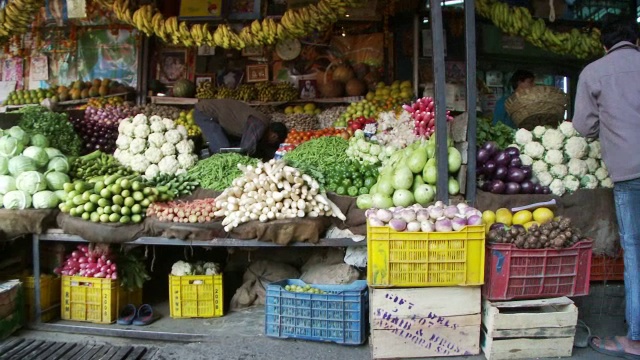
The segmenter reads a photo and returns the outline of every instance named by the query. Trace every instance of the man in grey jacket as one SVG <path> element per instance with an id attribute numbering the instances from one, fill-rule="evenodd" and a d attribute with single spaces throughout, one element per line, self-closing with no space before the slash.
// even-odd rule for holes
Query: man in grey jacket
<path id="1" fill-rule="evenodd" d="M 603 354 L 630 359 L 640 359 L 640 155 L 640 82 L 640 50 L 637 45 L 638 39 L 638 26 L 635 19 L 607 18 L 601 30 L 601 39 L 607 55 L 585 67 L 579 77 L 573 122 L 575 129 L 584 136 L 590 138 L 600 138 L 603 160 L 614 183 L 614 196 L 621 243 L 624 251 L 624 278 L 626 297 L 626 318 L 628 325 L 627 337 L 621 336 L 609 338 L 592 338 L 589 345 L 595 350 Z"/>

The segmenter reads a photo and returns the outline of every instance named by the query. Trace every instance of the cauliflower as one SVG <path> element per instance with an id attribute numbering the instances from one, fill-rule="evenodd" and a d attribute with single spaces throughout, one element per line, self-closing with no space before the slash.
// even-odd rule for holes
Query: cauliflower
<path id="1" fill-rule="evenodd" d="M 150 133 L 150 129 L 148 125 L 144 124 L 135 127 L 134 132 L 134 137 L 137 138 L 146 139 L 149 135 Z"/>
<path id="2" fill-rule="evenodd" d="M 613 188 L 614 184 L 611 179 L 607 177 L 607 178 L 603 180 L 600 182 L 600 186 L 606 188 Z"/>
<path id="3" fill-rule="evenodd" d="M 122 126 L 123 123 L 119 126 L 119 134 L 124 135 L 126 135 L 133 138 L 135 126 L 130 122 L 128 122 L 123 125 Z M 121 130 L 120 128 L 121 126 L 122 128 Z"/>
<path id="4" fill-rule="evenodd" d="M 549 186 L 552 182 L 554 180 L 552 175 L 548 172 L 542 172 L 535 175 L 538 180 L 540 185 L 545 186 Z"/>
<path id="5" fill-rule="evenodd" d="M 567 175 L 563 180 L 563 184 L 566 190 L 567 191 L 571 193 L 576 191 L 580 187 L 580 183 L 578 179 L 575 176 L 571 175 Z"/>
<path id="6" fill-rule="evenodd" d="M 532 170 L 534 174 L 545 172 L 549 171 L 548 170 L 548 164 L 542 160 L 536 160 L 532 165 Z"/>
<path id="7" fill-rule="evenodd" d="M 579 178 L 580 178 L 588 173 L 588 168 L 586 162 L 582 160 L 575 158 L 573 158 L 569 160 L 568 164 L 568 168 L 569 174 L 573 175 Z"/>
<path id="8" fill-rule="evenodd" d="M 521 128 L 516 131 L 515 136 L 515 141 L 517 145 L 523 146 L 527 144 L 532 141 L 533 141 L 533 134 L 529 131 L 525 129 Z"/>
<path id="9" fill-rule="evenodd" d="M 163 119 L 159 116 L 157 115 L 153 115 L 148 118 L 149 122 L 153 123 L 154 122 L 161 122 L 162 120 Z"/>
<path id="10" fill-rule="evenodd" d="M 581 178 L 580 183 L 581 187 L 588 189 L 595 189 L 598 185 L 598 181 L 597 179 L 594 175 L 588 174 Z"/>
<path id="11" fill-rule="evenodd" d="M 547 129 L 545 127 L 541 126 L 536 126 L 533 130 L 533 132 L 532 133 L 535 139 L 541 139 Z"/>
<path id="12" fill-rule="evenodd" d="M 162 152 L 159 148 L 152 146 L 150 146 L 145 152 L 144 154 L 146 159 L 152 164 L 156 164 L 162 160 L 163 156 Z"/>
<path id="13" fill-rule="evenodd" d="M 175 156 L 164 156 L 166 157 L 162 158 L 158 164 L 161 173 L 172 175 L 176 173 L 179 168 L 179 164 Z"/>
<path id="14" fill-rule="evenodd" d="M 176 171 L 175 175 L 179 176 L 180 175 L 187 174 L 187 170 L 182 168 L 181 168 Z"/>
<path id="15" fill-rule="evenodd" d="M 552 165 L 563 164 L 564 160 L 563 153 L 559 150 L 548 150 L 544 157 L 545 162 L 546 162 L 550 165 Z"/>
<path id="16" fill-rule="evenodd" d="M 116 143 L 117 148 L 122 150 L 126 150 L 130 148 L 129 147 L 133 139 L 127 135 L 123 134 L 119 134 L 117 138 Z"/>
<path id="17" fill-rule="evenodd" d="M 151 164 L 146 170 L 144 175 L 146 179 L 150 180 L 154 178 L 160 173 L 158 165 L 154 164 Z"/>
<path id="18" fill-rule="evenodd" d="M 145 140 L 140 138 L 137 138 L 132 140 L 129 147 L 129 151 L 132 155 L 139 154 L 143 152 L 147 146 L 147 144 Z"/>
<path id="19" fill-rule="evenodd" d="M 542 144 L 546 150 L 558 150 L 562 149 L 565 138 L 563 134 L 559 130 L 553 129 L 548 129 L 542 137 Z"/>
<path id="20" fill-rule="evenodd" d="M 607 169 L 606 165 L 603 160 L 600 160 L 599 163 L 600 167 L 605 169 L 605 170 Z"/>
<path id="21" fill-rule="evenodd" d="M 180 276 L 191 275 L 193 270 L 191 264 L 188 263 L 183 261 L 178 261 L 172 265 L 171 275 L 176 276 Z"/>
<path id="22" fill-rule="evenodd" d="M 529 156 L 533 159 L 541 159 L 544 154 L 544 148 L 540 143 L 536 142 L 530 142 L 524 146 L 524 153 Z"/>
<path id="23" fill-rule="evenodd" d="M 179 131 L 174 129 L 175 130 L 168 130 L 165 134 L 165 138 L 168 142 L 172 144 L 176 144 L 182 140 L 182 136 Z"/>
<path id="24" fill-rule="evenodd" d="M 195 146 L 192 140 L 190 140 L 184 139 L 175 145 L 176 151 L 180 154 L 190 154 L 194 152 Z"/>
<path id="25" fill-rule="evenodd" d="M 120 164 L 126 167 L 130 167 L 132 156 L 132 154 L 127 150 L 121 150 L 116 158 Z M 115 158 L 115 153 L 114 156 Z"/>
<path id="26" fill-rule="evenodd" d="M 585 163 L 588 169 L 588 173 L 592 174 L 598 169 L 599 165 L 598 161 L 595 159 L 591 158 L 587 158 L 585 161 Z"/>
<path id="27" fill-rule="evenodd" d="M 153 147 L 161 148 L 164 143 L 165 145 L 166 141 L 164 135 L 161 133 L 151 133 L 148 138 L 147 141 L 149 142 L 150 146 L 155 146 Z"/>
<path id="28" fill-rule="evenodd" d="M 183 154 L 185 153 L 177 155 L 177 159 L 181 168 L 186 169 L 188 169 L 194 166 L 198 159 L 199 158 L 195 155 L 191 154 Z"/>
<path id="29" fill-rule="evenodd" d="M 188 136 L 188 132 L 186 128 L 182 125 L 177 125 L 176 130 L 185 138 L 189 137 Z"/>
<path id="30" fill-rule="evenodd" d="M 146 158 L 145 155 L 141 154 L 137 154 L 132 157 L 130 165 L 131 170 L 141 173 L 145 173 L 147 169 L 151 164 Z"/>
<path id="31" fill-rule="evenodd" d="M 175 155 L 176 151 L 175 145 L 165 142 L 166 143 L 162 144 L 161 149 L 163 156 L 168 156 Z"/>
<path id="32" fill-rule="evenodd" d="M 169 130 L 175 129 L 175 122 L 172 120 L 167 118 L 163 118 L 162 121 L 166 129 Z"/>
<path id="33" fill-rule="evenodd" d="M 121 120 L 118 127 L 118 131 L 119 133 L 123 133 L 125 128 L 128 126 L 132 125 L 130 118 L 126 118 Z"/>
<path id="34" fill-rule="evenodd" d="M 588 155 L 589 147 L 585 138 L 580 137 L 576 136 L 568 139 L 565 146 L 565 152 L 570 158 L 581 159 L 585 158 Z"/>
<path id="35" fill-rule="evenodd" d="M 601 145 L 599 141 L 594 141 L 588 144 L 589 149 L 588 152 L 588 157 L 591 158 L 597 159 L 601 159 Z"/>
<path id="36" fill-rule="evenodd" d="M 565 189 L 563 181 L 560 179 L 554 179 L 549 186 L 550 189 L 552 193 L 553 194 L 557 196 L 561 196 L 565 193 Z"/>
<path id="37" fill-rule="evenodd" d="M 140 125 L 145 125 L 147 122 L 147 117 L 143 114 L 138 114 L 133 118 L 132 123 L 134 127 L 136 127 Z"/>
<path id="38" fill-rule="evenodd" d="M 203 264 L 203 268 L 205 272 L 204 276 L 205 275 L 217 275 L 221 273 L 220 271 L 220 267 L 216 264 L 212 262 L 207 262 Z"/>
<path id="39" fill-rule="evenodd" d="M 152 121 L 150 125 L 150 128 L 153 133 L 164 133 L 165 129 L 166 130 L 165 126 L 161 120 L 157 120 L 159 121 Z"/>
<path id="40" fill-rule="evenodd" d="M 596 170 L 595 174 L 594 174 L 599 181 L 603 181 L 605 179 L 609 176 L 608 172 L 606 169 L 606 168 L 601 167 Z"/>
<path id="41" fill-rule="evenodd" d="M 558 130 L 567 138 L 569 138 L 579 135 L 573 126 L 572 122 L 568 121 L 564 121 L 558 126 Z"/>
<path id="42" fill-rule="evenodd" d="M 533 160 L 530 156 L 522 154 L 521 156 L 520 154 L 520 159 L 522 163 L 522 165 L 528 166 L 532 165 L 534 161 Z"/>
<path id="43" fill-rule="evenodd" d="M 566 165 L 562 164 L 556 164 L 551 167 L 550 172 L 553 177 L 560 179 L 564 178 L 568 174 L 568 170 Z"/>
<path id="44" fill-rule="evenodd" d="M 117 161 L 121 155 L 122 150 L 118 148 L 116 148 L 113 154 L 113 156 Z"/>

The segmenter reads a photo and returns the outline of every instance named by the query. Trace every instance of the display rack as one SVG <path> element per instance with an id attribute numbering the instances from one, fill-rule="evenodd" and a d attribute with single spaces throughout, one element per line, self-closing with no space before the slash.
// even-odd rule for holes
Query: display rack
<path id="1" fill-rule="evenodd" d="M 111 336 L 151 340 L 192 342 L 210 340 L 212 335 L 171 332 L 164 332 L 144 330 L 134 330 L 118 328 L 106 328 L 87 323 L 69 324 L 41 323 L 42 310 L 40 304 L 41 293 L 40 282 L 40 241 L 81 242 L 87 243 L 88 241 L 76 235 L 65 234 L 60 230 L 51 230 L 44 234 L 32 234 L 32 247 L 34 286 L 34 322 L 28 326 L 35 330 L 81 334 L 99 336 Z M 157 237 L 142 237 L 131 242 L 124 243 L 121 245 L 151 245 L 174 246 L 221 247 L 237 247 L 244 248 L 267 247 L 285 247 L 274 243 L 255 240 L 242 240 L 226 238 L 216 238 L 207 241 L 185 240 Z M 288 246 L 298 247 L 331 247 L 366 246 L 366 241 L 355 241 L 349 238 L 342 238 L 328 239 L 324 238 L 317 243 L 295 242 Z"/>
<path id="2" fill-rule="evenodd" d="M 285 101 L 263 102 L 258 101 L 244 102 L 251 106 L 278 106 L 290 103 L 294 104 L 305 103 L 332 104 L 347 104 L 360 101 L 365 98 L 362 96 L 354 96 L 350 97 L 325 98 L 305 99 L 298 99 L 290 101 Z M 151 96 L 150 100 L 152 104 L 163 105 L 170 105 L 189 106 L 197 104 L 200 99 L 194 98 L 168 97 L 169 96 Z"/>

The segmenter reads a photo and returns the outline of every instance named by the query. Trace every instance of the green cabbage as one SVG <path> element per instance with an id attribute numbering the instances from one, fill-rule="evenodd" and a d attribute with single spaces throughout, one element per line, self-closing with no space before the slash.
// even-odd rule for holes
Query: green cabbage
<path id="1" fill-rule="evenodd" d="M 34 134 L 31 138 L 30 145 L 45 148 L 49 146 L 49 140 L 44 135 L 40 134 Z"/>
<path id="2" fill-rule="evenodd" d="M 29 157 L 20 155 L 14 157 L 10 159 L 8 163 L 9 173 L 13 176 L 17 176 L 26 171 L 33 171 L 37 170 L 37 166 L 34 160 Z"/>
<path id="3" fill-rule="evenodd" d="M 13 127 L 7 130 L 8 135 L 17 140 L 24 146 L 25 146 L 30 143 L 29 142 L 29 136 L 23 129 L 18 126 L 13 126 Z"/>
<path id="4" fill-rule="evenodd" d="M 32 195 L 47 188 L 47 183 L 44 175 L 36 171 L 26 171 L 17 176 L 16 181 L 16 186 L 18 190 L 24 191 Z"/>
<path id="5" fill-rule="evenodd" d="M 3 202 L 3 206 L 7 209 L 25 209 L 30 207 L 32 201 L 31 197 L 27 192 L 19 190 L 14 190 L 4 195 Z"/>
<path id="6" fill-rule="evenodd" d="M 0 175 L 0 194 L 5 194 L 11 191 L 16 190 L 16 183 L 14 178 L 10 176 L 6 175 Z"/>
<path id="7" fill-rule="evenodd" d="M 24 147 L 20 141 L 16 139 L 9 136 L 3 136 L 0 140 L 0 156 L 11 157 L 18 155 L 21 153 Z"/>
<path id="8" fill-rule="evenodd" d="M 47 147 L 46 146 L 45 151 L 49 159 L 52 159 L 56 157 L 64 157 L 64 154 L 59 150 L 55 148 Z"/>
<path id="9" fill-rule="evenodd" d="M 55 171 L 45 173 L 45 178 L 48 189 L 53 191 L 58 190 L 62 190 L 65 183 L 70 183 L 71 181 L 68 175 L 64 173 Z"/>
<path id="10" fill-rule="evenodd" d="M 48 164 L 49 159 L 46 152 L 43 147 L 34 146 L 30 146 L 23 150 L 22 156 L 23 155 L 33 159 L 38 167 L 43 167 Z"/>
<path id="11" fill-rule="evenodd" d="M 8 166 L 9 158 L 2 156 L 0 156 L 0 175 L 5 175 L 9 173 Z"/>
<path id="12" fill-rule="evenodd" d="M 44 190 L 46 191 L 41 191 L 34 194 L 32 198 L 32 204 L 34 209 L 51 209 L 57 207 L 60 201 L 58 197 L 53 193 L 55 192 Z"/>
<path id="13" fill-rule="evenodd" d="M 56 196 L 57 196 L 60 201 L 61 202 L 62 202 L 66 201 L 67 195 L 67 193 L 63 190 L 57 190 L 55 191 L 54 192 Z"/>
<path id="14" fill-rule="evenodd" d="M 55 158 L 51 158 L 47 166 L 47 171 L 51 171 L 51 170 L 60 172 L 67 173 L 69 172 L 70 168 L 68 161 L 65 157 L 53 157 Z M 0 162 L 0 174 L 1 172 L 1 160 Z"/>

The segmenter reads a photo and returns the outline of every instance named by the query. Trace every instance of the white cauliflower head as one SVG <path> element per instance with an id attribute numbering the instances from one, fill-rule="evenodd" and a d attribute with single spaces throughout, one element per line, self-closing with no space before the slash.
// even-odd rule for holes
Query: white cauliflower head
<path id="1" fill-rule="evenodd" d="M 570 193 L 574 192 L 579 189 L 580 185 L 580 184 L 579 180 L 574 176 L 572 175 L 568 175 L 564 177 L 563 182 L 566 191 Z"/>
<path id="2" fill-rule="evenodd" d="M 122 125 L 123 123 L 120 124 L 119 129 L 119 134 L 128 135 L 126 136 L 133 137 L 134 135 L 134 131 L 135 127 L 132 122 L 127 122 Z M 120 127 L 121 125 L 122 129 L 120 131 Z"/>
<path id="3" fill-rule="evenodd" d="M 146 170 L 144 175 L 147 180 L 150 180 L 154 178 L 160 173 L 158 165 L 154 164 L 151 164 Z"/>
<path id="4" fill-rule="evenodd" d="M 124 134 L 119 134 L 117 139 L 116 141 L 116 145 L 118 149 L 125 150 L 129 149 L 129 147 L 133 139 L 130 137 Z"/>
<path id="5" fill-rule="evenodd" d="M 555 178 L 557 178 L 561 179 L 568 175 L 568 171 L 567 166 L 563 164 L 556 164 L 551 167 L 550 170 L 551 175 Z"/>
<path id="6" fill-rule="evenodd" d="M 568 164 L 568 168 L 569 174 L 570 174 L 579 178 L 580 178 L 588 173 L 588 167 L 585 161 L 575 158 L 573 158 L 569 160 Z"/>
<path id="7" fill-rule="evenodd" d="M 597 160 L 593 158 L 586 158 L 588 159 L 584 160 L 586 165 L 588 169 L 588 173 L 592 174 L 599 168 L 599 164 Z"/>
<path id="8" fill-rule="evenodd" d="M 612 180 L 610 180 L 612 179 L 607 177 L 607 178 L 601 181 L 600 183 L 600 187 L 607 188 L 613 188 L 614 184 Z"/>
<path id="9" fill-rule="evenodd" d="M 552 175 L 548 172 L 542 172 L 535 175 L 538 180 L 539 184 L 543 186 L 549 186 L 552 182 L 554 180 Z"/>
<path id="10" fill-rule="evenodd" d="M 598 185 L 598 180 L 594 175 L 588 174 L 584 176 L 580 179 L 580 184 L 582 188 L 591 189 L 595 189 Z"/>
<path id="11" fill-rule="evenodd" d="M 185 138 L 189 137 L 188 136 L 188 132 L 185 126 L 181 125 L 177 125 L 176 128 L 177 131 Z"/>
<path id="12" fill-rule="evenodd" d="M 177 159 L 180 164 L 180 168 L 183 169 L 188 169 L 194 166 L 198 159 L 196 155 L 183 153 L 178 155 Z"/>
<path id="13" fill-rule="evenodd" d="M 150 163 L 155 164 L 159 163 L 162 159 L 163 155 L 160 149 L 156 147 L 152 146 L 150 146 L 144 153 L 145 157 Z"/>
<path id="14" fill-rule="evenodd" d="M 164 133 L 165 129 L 166 130 L 165 126 L 162 121 L 163 120 L 158 120 L 154 121 L 151 121 L 150 128 L 153 133 Z"/>
<path id="15" fill-rule="evenodd" d="M 522 163 L 522 165 L 524 165 L 529 166 L 533 164 L 534 161 L 529 155 L 523 154 L 520 155 L 520 159 Z"/>
<path id="16" fill-rule="evenodd" d="M 172 265 L 171 275 L 176 276 L 183 276 L 190 275 L 193 273 L 193 269 L 192 265 L 184 261 L 178 261 Z"/>
<path id="17" fill-rule="evenodd" d="M 548 129 L 542 137 L 542 144 L 546 150 L 558 150 L 562 149 L 565 137 L 559 130 L 555 129 Z"/>
<path id="18" fill-rule="evenodd" d="M 175 155 L 176 151 L 175 145 L 171 144 L 172 143 L 164 142 L 166 143 L 162 144 L 161 149 L 163 156 L 168 156 Z"/>
<path id="19" fill-rule="evenodd" d="M 119 133 L 124 133 L 124 130 L 126 126 L 132 125 L 131 119 L 129 118 L 124 118 L 126 119 L 122 119 L 119 123 L 118 130 Z"/>
<path id="20" fill-rule="evenodd" d="M 176 144 L 182 140 L 182 136 L 178 130 L 172 129 L 174 130 L 170 130 L 165 133 L 165 137 L 166 141 L 172 144 Z"/>
<path id="21" fill-rule="evenodd" d="M 532 133 L 534 137 L 534 138 L 538 140 L 542 138 L 547 129 L 543 126 L 537 126 L 533 129 Z"/>
<path id="22" fill-rule="evenodd" d="M 548 164 L 542 160 L 536 160 L 532 165 L 532 170 L 534 174 L 545 172 L 549 171 L 548 170 Z"/>
<path id="23" fill-rule="evenodd" d="M 152 146 L 159 148 L 161 148 L 164 143 L 165 145 L 166 141 L 166 140 L 163 134 L 161 133 L 151 133 L 148 138 L 148 143 Z"/>
<path id="24" fill-rule="evenodd" d="M 194 152 L 195 146 L 192 140 L 183 139 L 174 146 L 179 154 L 190 154 Z"/>
<path id="25" fill-rule="evenodd" d="M 137 154 L 132 157 L 130 165 L 131 170 L 141 173 L 145 173 L 147 169 L 151 164 L 150 163 L 144 155 L 145 154 Z"/>
<path id="26" fill-rule="evenodd" d="M 175 129 L 175 122 L 172 120 L 168 118 L 163 118 L 162 121 L 166 129 L 169 130 Z"/>
<path id="27" fill-rule="evenodd" d="M 533 159 L 541 159 L 544 154 L 544 148 L 540 143 L 536 142 L 530 142 L 524 146 L 524 153 L 529 156 Z"/>
<path id="28" fill-rule="evenodd" d="M 564 185 L 563 181 L 560 179 L 554 179 L 549 186 L 550 189 L 553 195 L 560 196 L 564 195 L 565 191 L 566 191 Z"/>
<path id="29" fill-rule="evenodd" d="M 550 150 L 545 154 L 544 159 L 549 165 L 553 165 L 562 164 L 564 163 L 564 158 L 563 153 L 559 150 Z"/>
<path id="30" fill-rule="evenodd" d="M 114 153 L 114 157 L 117 159 L 120 164 L 126 167 L 130 167 L 132 156 L 132 154 L 127 150 L 120 150 L 117 155 Z"/>
<path id="31" fill-rule="evenodd" d="M 146 124 L 143 124 L 136 126 L 134 130 L 134 137 L 137 138 L 145 139 L 149 136 L 150 132 L 150 127 Z"/>
<path id="32" fill-rule="evenodd" d="M 567 138 L 570 138 L 577 135 L 579 135 L 573 126 L 572 122 L 568 121 L 564 121 L 558 126 L 558 130 Z"/>
<path id="33" fill-rule="evenodd" d="M 132 124 L 136 127 L 147 123 L 147 117 L 143 114 L 137 114 L 132 120 Z"/>
<path id="34" fill-rule="evenodd" d="M 588 144 L 589 149 L 588 152 L 588 157 L 591 158 L 597 159 L 601 159 L 602 156 L 601 151 L 601 145 L 599 141 L 594 141 Z"/>
<path id="35" fill-rule="evenodd" d="M 522 129 L 518 129 L 515 133 L 515 141 L 519 146 L 523 146 L 527 144 L 532 141 L 533 141 L 533 133 L 528 130 L 521 128 Z"/>
<path id="36" fill-rule="evenodd" d="M 147 144 L 145 139 L 138 138 L 134 138 L 130 144 L 129 148 L 129 152 L 133 155 L 143 153 L 146 148 Z"/>
<path id="37" fill-rule="evenodd" d="M 587 157 L 589 150 L 589 146 L 585 138 L 577 136 L 568 139 L 565 146 L 565 152 L 569 158 L 582 159 Z"/>
<path id="38" fill-rule="evenodd" d="M 609 176 L 607 169 L 603 167 L 599 167 L 594 174 L 599 181 L 603 181 L 605 179 Z"/>
<path id="39" fill-rule="evenodd" d="M 153 123 L 158 121 L 162 121 L 162 118 L 159 116 L 157 115 L 153 115 L 148 118 L 149 122 Z"/>
<path id="40" fill-rule="evenodd" d="M 176 156 L 164 156 L 166 157 L 162 158 L 158 164 L 161 173 L 167 174 L 171 175 L 176 174 L 180 166 L 179 167 L 179 162 L 177 161 Z"/>

